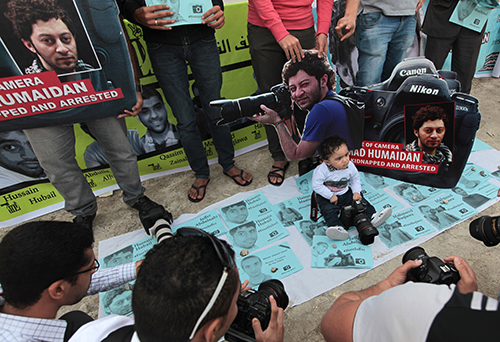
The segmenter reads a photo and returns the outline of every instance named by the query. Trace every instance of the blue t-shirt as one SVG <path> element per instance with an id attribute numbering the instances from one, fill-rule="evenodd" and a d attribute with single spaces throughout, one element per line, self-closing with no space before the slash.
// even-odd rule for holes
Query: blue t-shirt
<path id="1" fill-rule="evenodd" d="M 307 141 L 314 141 L 321 142 L 330 136 L 337 135 L 341 136 L 347 140 L 350 150 L 354 145 L 352 141 L 347 119 L 347 115 L 343 104 L 335 100 L 324 100 L 315 104 L 306 118 L 304 132 L 302 136 L 302 140 Z M 327 95 L 334 94 L 334 93 L 331 89 Z"/>

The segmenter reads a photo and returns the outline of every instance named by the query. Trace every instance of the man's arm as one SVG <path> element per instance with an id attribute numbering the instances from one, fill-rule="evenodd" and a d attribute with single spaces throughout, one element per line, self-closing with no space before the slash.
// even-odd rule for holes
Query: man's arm
<path id="1" fill-rule="evenodd" d="M 373 286 L 362 291 L 355 291 L 346 293 L 339 297 L 328 311 L 324 314 L 321 324 L 321 333 L 327 342 L 352 342 L 353 334 L 353 327 L 355 315 L 360 304 L 369 297 L 378 295 L 391 288 L 404 283 L 406 279 L 406 274 L 411 269 L 420 266 L 422 262 L 421 260 L 409 260 L 403 265 L 397 268 L 384 280 Z"/>
<path id="2" fill-rule="evenodd" d="M 331 19 L 333 6 L 333 0 L 317 0 L 317 23 L 316 44 L 315 49 L 322 53 L 326 55 L 328 51 L 328 41 L 327 37 L 331 23 Z"/>
<path id="3" fill-rule="evenodd" d="M 139 261 L 125 264 L 110 268 L 99 269 L 96 273 L 93 274 L 89 288 L 86 294 L 91 295 L 106 291 L 128 283 L 136 279 L 137 273 L 142 262 L 142 260 Z"/>
<path id="4" fill-rule="evenodd" d="M 298 145 L 293 139 L 288 129 L 279 116 L 275 111 L 261 104 L 261 109 L 264 111 L 265 115 L 256 116 L 249 118 L 260 123 L 274 125 L 276 128 L 279 136 L 282 149 L 289 160 L 293 160 L 302 159 L 313 156 L 320 143 L 315 141 L 307 141 L 301 140 Z"/>
<path id="5" fill-rule="evenodd" d="M 341 38 L 341 42 L 351 36 L 355 32 L 357 15 L 358 10 L 360 2 L 360 0 L 347 0 L 346 5 L 345 16 L 338 20 L 337 25 L 335 28 L 337 35 Z M 345 29 L 347 33 L 343 34 L 343 29 Z"/>

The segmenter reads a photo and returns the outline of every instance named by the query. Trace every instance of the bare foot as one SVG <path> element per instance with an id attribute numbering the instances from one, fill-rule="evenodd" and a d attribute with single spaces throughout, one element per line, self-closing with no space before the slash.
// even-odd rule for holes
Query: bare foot
<path id="1" fill-rule="evenodd" d="M 242 177 L 240 176 L 242 171 L 242 170 L 235 166 L 232 169 L 225 173 L 227 176 L 232 177 L 234 181 L 240 185 L 244 186 L 250 184 L 253 178 L 252 177 L 248 172 L 243 171 Z"/>
<path id="2" fill-rule="evenodd" d="M 193 185 L 199 189 L 198 192 L 195 188 L 191 187 L 188 192 L 188 196 L 194 200 L 200 200 L 204 198 L 205 193 L 206 189 L 206 185 L 207 185 L 210 179 L 203 179 L 197 178 L 194 183 Z"/>
<path id="3" fill-rule="evenodd" d="M 276 185 L 277 184 L 281 185 L 283 183 L 284 174 L 285 176 L 285 171 L 274 169 L 273 170 L 274 166 L 281 168 L 283 168 L 287 165 L 288 161 L 287 160 L 283 161 L 275 161 L 273 165 L 271 172 L 278 174 L 279 174 L 283 177 L 278 177 L 271 174 L 268 175 L 268 181 L 272 184 Z"/>

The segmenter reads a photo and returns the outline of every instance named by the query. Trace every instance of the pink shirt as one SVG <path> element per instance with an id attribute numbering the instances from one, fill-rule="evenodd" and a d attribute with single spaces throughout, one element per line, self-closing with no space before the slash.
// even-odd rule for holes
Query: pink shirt
<path id="1" fill-rule="evenodd" d="M 249 11 L 248 12 L 248 22 L 254 25 L 268 28 L 278 42 L 289 34 L 288 30 L 300 30 L 309 28 L 315 25 L 311 5 L 314 0 L 248 0 Z M 317 12 L 318 16 L 317 29 L 317 34 L 323 33 L 328 35 L 332 14 L 333 0 L 317 0 Z"/>

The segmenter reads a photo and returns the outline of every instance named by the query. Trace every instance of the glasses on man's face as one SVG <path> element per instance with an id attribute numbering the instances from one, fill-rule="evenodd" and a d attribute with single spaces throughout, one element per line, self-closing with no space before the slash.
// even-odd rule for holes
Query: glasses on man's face
<path id="1" fill-rule="evenodd" d="M 97 259 L 94 258 L 94 265 L 91 267 L 82 271 L 72 274 L 74 275 L 78 275 L 83 273 L 90 272 L 95 270 L 96 272 L 99 269 L 100 265 Z"/>
<path id="2" fill-rule="evenodd" d="M 223 287 L 228 276 L 229 270 L 235 268 L 235 263 L 230 252 L 224 244 L 216 237 L 200 229 L 188 227 L 183 227 L 176 230 L 176 235 L 183 236 L 201 236 L 209 238 L 217 254 L 220 261 L 224 268 L 221 277 L 215 290 L 205 309 L 204 310 L 197 321 L 189 337 L 189 340 L 193 339 L 198 327 L 209 312 L 217 299 Z"/>

